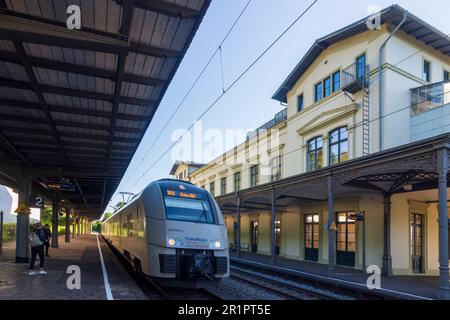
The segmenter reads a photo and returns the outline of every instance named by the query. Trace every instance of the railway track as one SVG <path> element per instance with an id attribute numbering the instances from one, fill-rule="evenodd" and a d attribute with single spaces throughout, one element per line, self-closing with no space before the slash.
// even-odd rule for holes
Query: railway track
<path id="1" fill-rule="evenodd" d="M 323 293 L 315 292 L 307 289 L 303 286 L 280 279 L 276 279 L 268 275 L 266 275 L 256 272 L 232 266 L 230 276 L 237 280 L 257 287 L 266 291 L 269 291 L 289 300 L 330 300 L 334 297 Z"/>
<path id="2" fill-rule="evenodd" d="M 360 286 L 356 287 L 330 280 L 324 279 L 318 279 L 313 276 L 293 274 L 275 267 L 247 262 L 237 261 L 232 259 L 230 268 L 233 270 L 240 269 L 244 271 L 255 273 L 269 279 L 276 279 L 281 282 L 295 285 L 308 291 L 313 295 L 316 295 L 319 299 L 338 300 L 381 300 L 404 299 L 406 297 L 395 297 L 382 292 L 366 290 Z"/>

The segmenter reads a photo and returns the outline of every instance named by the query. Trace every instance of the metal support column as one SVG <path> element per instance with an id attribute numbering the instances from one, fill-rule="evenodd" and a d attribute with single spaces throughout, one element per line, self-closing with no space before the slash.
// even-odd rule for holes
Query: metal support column
<path id="1" fill-rule="evenodd" d="M 65 225 L 65 242 L 68 243 L 70 242 L 70 215 L 71 209 L 66 208 Z"/>
<path id="2" fill-rule="evenodd" d="M 54 248 L 58 248 L 58 228 L 59 208 L 60 202 L 59 197 L 54 197 L 52 200 L 52 230 L 51 247 Z"/>
<path id="3" fill-rule="evenodd" d="M 271 263 L 274 264 L 276 260 L 276 234 L 275 230 L 276 220 L 276 198 L 275 189 L 276 188 L 272 187 L 271 192 Z"/>
<path id="4" fill-rule="evenodd" d="M 76 218 L 75 211 L 74 208 L 72 214 L 71 225 L 72 239 L 76 238 L 75 237 L 75 220 Z"/>
<path id="5" fill-rule="evenodd" d="M 80 236 L 80 223 L 81 219 L 79 215 L 78 214 L 76 225 L 77 232 L 77 236 Z"/>
<path id="6" fill-rule="evenodd" d="M 238 257 L 242 256 L 241 255 L 240 248 L 241 250 L 241 221 L 240 202 L 240 197 L 238 193 L 237 198 L 237 205 L 236 220 L 237 218 L 236 225 L 236 252 Z"/>
<path id="7" fill-rule="evenodd" d="M 334 199 L 333 180 L 333 176 L 330 174 L 328 177 L 328 223 L 329 245 L 328 270 L 328 276 L 333 276 L 335 269 L 335 254 L 336 232 L 335 218 L 334 209 Z"/>
<path id="8" fill-rule="evenodd" d="M 384 248 L 382 261 L 383 261 L 382 273 L 384 276 L 391 277 L 393 276 L 392 266 L 391 245 L 391 226 L 391 193 L 385 193 L 383 202 L 384 208 L 384 212 L 383 221 L 384 219 L 383 238 Z"/>
<path id="9" fill-rule="evenodd" d="M 448 169 L 448 153 L 446 148 L 438 150 L 437 155 L 437 169 L 439 176 L 439 185 L 438 198 L 439 202 L 438 206 L 439 228 L 439 273 L 440 295 L 440 299 L 450 299 L 449 269 L 448 261 L 449 257 L 448 232 L 448 215 L 447 192 L 447 187 L 448 183 L 447 179 Z"/>
<path id="10" fill-rule="evenodd" d="M 19 176 L 18 191 L 18 207 L 16 211 L 17 212 L 16 235 L 16 263 L 27 263 L 29 255 L 29 245 L 30 217 L 30 210 L 28 204 L 31 187 L 31 182 L 23 171 Z"/>

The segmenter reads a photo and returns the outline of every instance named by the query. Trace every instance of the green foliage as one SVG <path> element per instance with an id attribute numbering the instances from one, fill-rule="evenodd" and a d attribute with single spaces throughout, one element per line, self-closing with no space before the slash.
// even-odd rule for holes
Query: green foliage
<path id="1" fill-rule="evenodd" d="M 107 212 L 104 214 L 104 216 L 102 220 L 103 221 L 107 220 L 107 219 L 113 215 L 113 213 Z"/>
<path id="2" fill-rule="evenodd" d="M 94 222 L 93 222 L 92 226 L 93 232 L 97 232 L 100 233 L 101 229 L 101 223 L 100 221 L 96 221 Z"/>
<path id="3" fill-rule="evenodd" d="M 8 223 L 3 225 L 3 241 L 11 241 L 15 240 L 16 236 L 16 223 Z"/>
<path id="4" fill-rule="evenodd" d="M 51 226 L 52 226 L 52 207 L 45 207 L 43 211 L 41 213 L 41 217 L 40 221 L 43 225 L 48 224 Z M 65 229 L 65 215 L 58 215 L 58 226 L 60 227 L 64 227 Z"/>
<path id="5" fill-rule="evenodd" d="M 114 208 L 114 212 L 116 212 L 125 206 L 126 204 L 127 203 L 121 201 L 117 203 L 113 208 Z"/>

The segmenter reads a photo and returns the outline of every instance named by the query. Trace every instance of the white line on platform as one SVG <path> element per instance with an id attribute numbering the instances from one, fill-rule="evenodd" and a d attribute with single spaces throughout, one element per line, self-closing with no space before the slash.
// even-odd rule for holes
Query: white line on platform
<path id="1" fill-rule="evenodd" d="M 101 262 L 103 277 L 107 300 L 114 300 L 112 294 L 111 289 L 108 278 L 106 267 L 104 263 L 103 257 L 101 249 L 100 244 L 98 237 L 98 234 L 96 235 L 99 252 Z"/>
<path id="2" fill-rule="evenodd" d="M 319 275 L 297 270 L 292 269 L 278 266 L 276 266 L 276 268 L 294 272 L 297 273 L 311 276 L 324 279 L 332 280 L 338 282 L 351 284 L 356 285 L 367 288 L 367 286 L 363 284 L 356 282 L 345 280 L 329 277 Z M 382 291 L 394 293 L 406 296 L 408 296 L 415 299 L 428 300 L 433 300 L 432 298 L 421 296 L 416 295 L 403 292 L 390 289 L 382 288 L 380 289 L 375 289 L 378 291 Z M 259 262 L 248 260 L 233 257 L 232 259 L 239 261 L 245 262 L 249 262 L 253 264 L 258 264 L 263 266 L 272 267 L 274 266 L 269 265 Z"/>

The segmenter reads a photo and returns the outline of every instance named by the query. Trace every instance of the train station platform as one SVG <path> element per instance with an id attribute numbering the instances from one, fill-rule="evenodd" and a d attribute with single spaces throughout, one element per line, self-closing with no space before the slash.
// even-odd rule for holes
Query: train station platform
<path id="1" fill-rule="evenodd" d="M 253 253 L 241 252 L 240 258 L 234 253 L 230 253 L 231 262 L 247 265 L 266 270 L 274 270 L 278 272 L 300 277 L 310 281 L 321 282 L 327 284 L 334 283 L 339 286 L 351 289 L 365 291 L 369 290 L 367 284 L 368 275 L 364 275 L 361 270 L 356 270 L 351 268 L 336 266 L 334 276 L 330 277 L 327 276 L 327 265 L 277 257 L 274 264 L 271 263 L 271 256 Z M 439 278 L 436 276 L 403 276 L 385 277 L 381 276 L 381 289 L 374 289 L 378 292 L 390 299 L 429 300 L 440 299 L 439 292 Z"/>
<path id="2" fill-rule="evenodd" d="M 62 236 L 59 240 L 59 248 L 50 248 L 50 257 L 45 260 L 45 269 L 49 274 L 28 276 L 28 264 L 19 264 L 14 262 L 11 248 L 6 245 L 4 249 L 4 254 L 0 261 L 0 300 L 112 300 L 137 300 L 146 299 L 145 295 L 111 251 L 103 240 L 95 235 L 83 235 L 72 238 L 70 243 L 65 243 Z M 67 285 L 68 279 L 73 273 L 67 273 L 67 268 L 72 265 L 79 266 L 81 278 L 81 289 L 69 289 Z M 35 270 L 39 270 L 39 261 L 36 262 Z"/>

